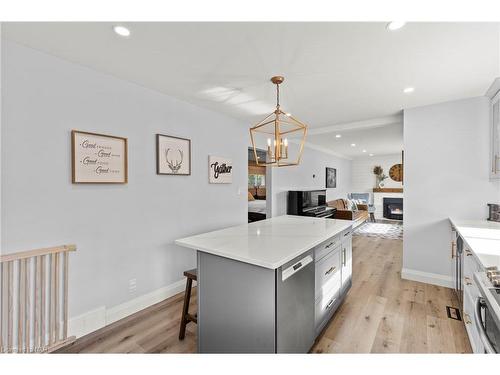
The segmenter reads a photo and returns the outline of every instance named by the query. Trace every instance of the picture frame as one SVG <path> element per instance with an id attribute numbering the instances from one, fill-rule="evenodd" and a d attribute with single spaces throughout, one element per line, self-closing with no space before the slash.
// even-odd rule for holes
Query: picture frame
<path id="1" fill-rule="evenodd" d="M 336 188 L 337 186 L 337 177 L 336 168 L 332 168 L 326 167 L 325 180 L 325 187 L 328 188 Z"/>
<path id="2" fill-rule="evenodd" d="M 156 173 L 159 175 L 164 175 L 187 176 L 191 175 L 191 139 L 161 134 L 156 134 Z"/>
<path id="3" fill-rule="evenodd" d="M 128 138 L 97 133 L 75 130 L 71 130 L 71 150 L 72 184 L 124 184 L 128 183 Z"/>

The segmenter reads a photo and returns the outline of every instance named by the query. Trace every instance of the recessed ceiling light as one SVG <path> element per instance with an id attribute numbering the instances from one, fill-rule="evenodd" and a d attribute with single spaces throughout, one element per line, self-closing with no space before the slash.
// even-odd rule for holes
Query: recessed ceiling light
<path id="1" fill-rule="evenodd" d="M 127 27 L 118 25 L 116 26 L 114 26 L 113 29 L 115 33 L 123 37 L 129 37 L 131 33 L 129 29 Z"/>
<path id="2" fill-rule="evenodd" d="M 291 113 L 286 113 L 286 116 L 290 117 L 291 115 Z"/>
<path id="3" fill-rule="evenodd" d="M 389 23 L 388 22 L 387 27 L 386 25 L 387 29 L 392 31 L 397 30 L 405 26 L 406 22 L 402 21 L 393 21 Z"/>
<path id="4" fill-rule="evenodd" d="M 357 145 L 355 143 L 351 143 L 351 147 L 355 147 Z"/>
<path id="5" fill-rule="evenodd" d="M 364 150 L 361 151 L 364 153 L 368 152 L 364 149 Z"/>
<path id="6" fill-rule="evenodd" d="M 415 89 L 413 88 L 415 87 L 407 87 L 406 88 L 405 87 L 403 91 L 406 95 L 407 94 L 413 93 Z"/>
<path id="7" fill-rule="evenodd" d="M 374 154 L 370 153 L 372 154 L 369 154 L 370 157 L 374 156 Z"/>
<path id="8" fill-rule="evenodd" d="M 336 136 L 336 138 L 340 138 L 343 136 L 340 134 L 336 134 L 335 138 Z"/>

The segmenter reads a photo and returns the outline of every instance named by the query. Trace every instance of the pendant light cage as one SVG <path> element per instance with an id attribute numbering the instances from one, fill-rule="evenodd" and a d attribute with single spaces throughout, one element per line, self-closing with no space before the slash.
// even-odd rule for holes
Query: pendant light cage
<path id="1" fill-rule="evenodd" d="M 250 128 L 250 135 L 254 154 L 257 165 L 265 165 L 281 167 L 297 165 L 300 163 L 307 134 L 307 125 L 298 120 L 288 113 L 282 110 L 279 103 L 279 86 L 285 79 L 281 76 L 271 77 L 271 81 L 276 85 L 277 95 L 277 102 L 275 111 L 270 114 L 257 124 Z M 257 154 L 257 147 L 264 145 L 257 141 L 265 138 L 266 146 L 266 161 L 260 161 Z M 297 145 L 298 149 L 296 153 L 296 157 L 290 157 L 289 151 L 290 143 Z"/>

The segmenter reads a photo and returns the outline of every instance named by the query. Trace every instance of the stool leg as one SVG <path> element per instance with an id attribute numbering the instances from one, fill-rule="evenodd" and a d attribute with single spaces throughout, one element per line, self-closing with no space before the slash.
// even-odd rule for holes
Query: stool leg
<path id="1" fill-rule="evenodd" d="M 192 279 L 188 278 L 186 284 L 186 288 L 184 298 L 184 302 L 182 312 L 180 330 L 179 335 L 179 339 L 182 340 L 184 339 L 185 335 L 186 326 L 188 322 L 187 317 L 190 302 L 191 292 L 192 283 Z"/>

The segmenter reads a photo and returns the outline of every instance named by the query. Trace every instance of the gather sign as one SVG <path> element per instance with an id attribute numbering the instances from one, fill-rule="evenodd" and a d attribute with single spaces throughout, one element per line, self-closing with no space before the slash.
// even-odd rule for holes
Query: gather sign
<path id="1" fill-rule="evenodd" d="M 232 171 L 233 167 L 232 164 L 232 160 L 227 158 L 216 156 L 209 155 L 209 183 L 218 184 L 225 184 L 232 183 Z"/>

